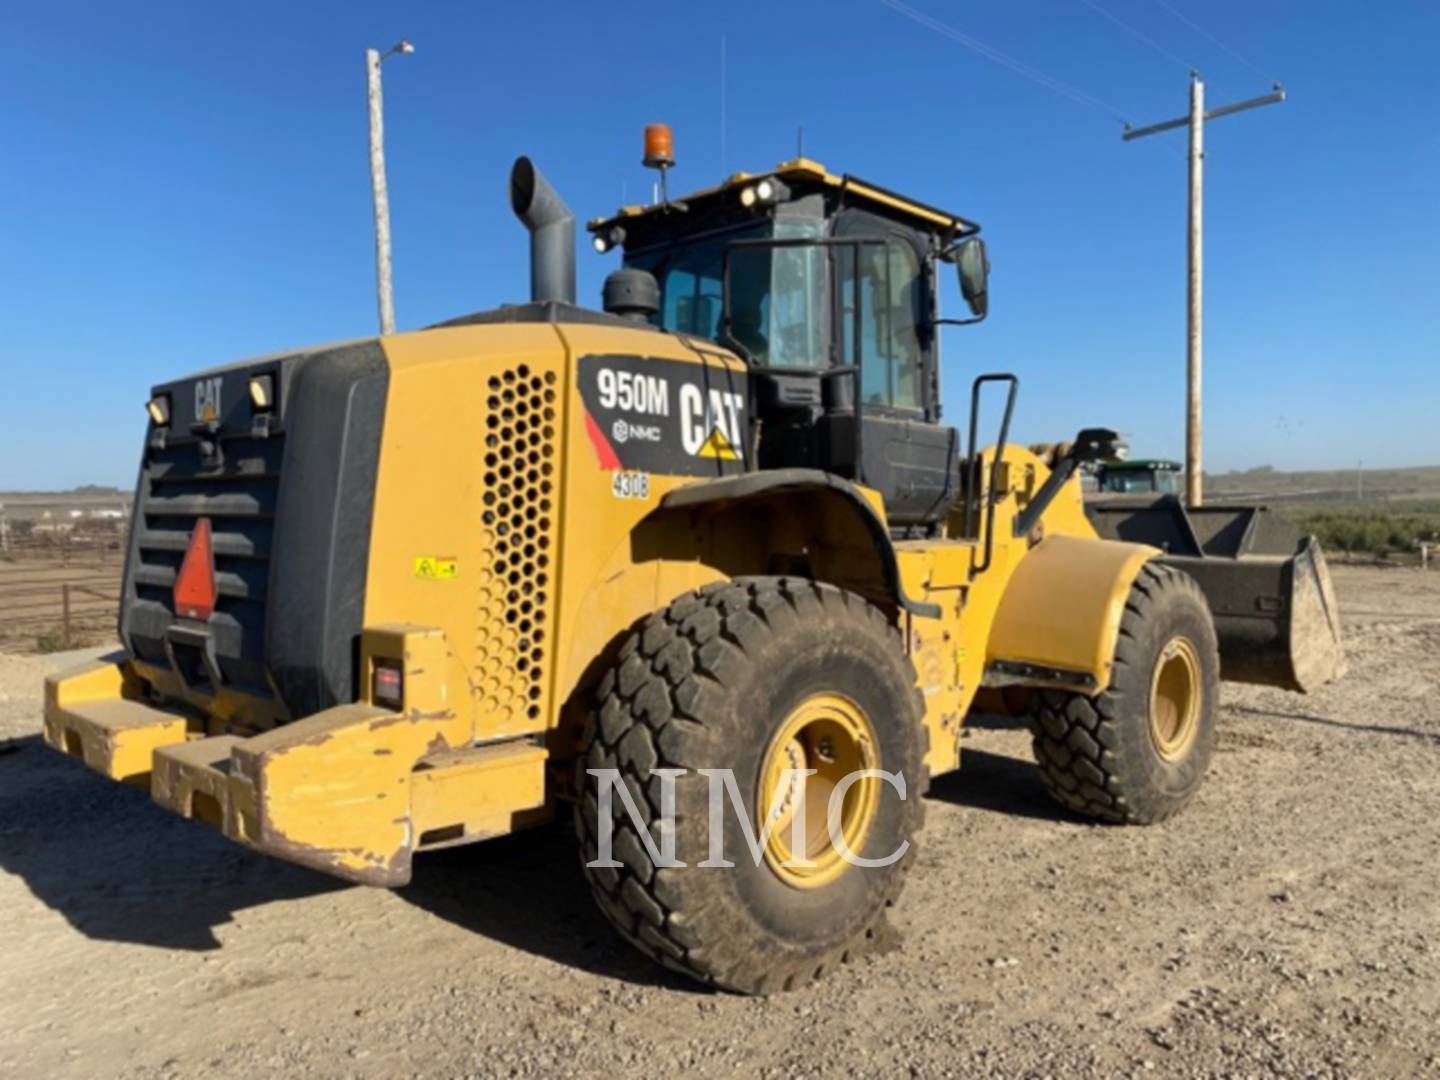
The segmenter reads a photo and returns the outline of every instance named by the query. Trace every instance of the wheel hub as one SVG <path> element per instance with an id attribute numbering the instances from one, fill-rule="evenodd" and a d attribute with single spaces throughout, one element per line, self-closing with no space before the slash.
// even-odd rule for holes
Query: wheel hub
<path id="1" fill-rule="evenodd" d="M 756 802 L 759 811 L 757 829 L 775 817 L 765 849 L 766 863 L 783 882 L 796 888 L 816 888 L 837 879 L 849 865 L 835 839 L 851 852 L 860 853 L 878 807 L 879 778 L 867 775 L 851 782 L 839 802 L 835 822 L 828 821 L 832 796 L 852 773 L 879 768 L 874 730 L 860 706 L 844 696 L 829 693 L 813 695 L 796 706 L 773 733 L 763 761 Z M 803 805 L 803 830 L 797 827 L 796 815 Z"/>
<path id="2" fill-rule="evenodd" d="M 1157 751 L 1162 758 L 1171 761 L 1180 759 L 1188 752 L 1198 730 L 1202 694 L 1199 662 L 1195 648 L 1186 638 L 1177 636 L 1168 641 L 1157 659 L 1152 680 L 1150 716 L 1151 736 Z"/>

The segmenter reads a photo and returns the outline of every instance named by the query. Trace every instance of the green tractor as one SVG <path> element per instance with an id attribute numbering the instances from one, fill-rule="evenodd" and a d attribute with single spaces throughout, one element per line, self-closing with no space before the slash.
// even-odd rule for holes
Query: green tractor
<path id="1" fill-rule="evenodd" d="M 1183 466 L 1178 462 L 1165 459 L 1138 459 L 1097 464 L 1094 474 L 1095 484 L 1092 492 L 1102 497 L 1178 495 L 1182 493 Z"/>

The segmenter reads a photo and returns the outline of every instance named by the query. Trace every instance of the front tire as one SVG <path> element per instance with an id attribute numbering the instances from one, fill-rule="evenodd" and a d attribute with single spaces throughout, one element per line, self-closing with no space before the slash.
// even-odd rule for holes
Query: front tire
<path id="1" fill-rule="evenodd" d="M 599 685 L 599 708 L 589 724 L 578 776 L 577 824 L 586 876 L 601 909 L 625 938 L 658 962 L 720 987 L 754 994 L 803 985 L 877 941 L 914 855 L 912 839 L 922 823 L 925 774 L 921 699 L 898 633 L 876 607 L 835 587 L 795 578 L 742 578 L 688 594 L 647 619 L 622 647 L 616 665 Z M 684 769 L 675 782 L 674 857 L 682 866 L 664 866 L 651 856 L 617 793 L 610 802 L 615 867 L 589 865 L 598 861 L 600 819 L 596 770 L 615 769 L 658 842 L 662 783 L 656 769 Z M 778 825 L 756 861 L 727 797 L 725 804 L 723 855 L 734 867 L 700 866 L 709 856 L 709 781 L 698 769 L 732 770 L 737 793 L 756 837 L 772 808 Z M 874 861 L 904 851 L 886 866 L 859 866 L 838 857 L 827 831 L 814 832 L 830 791 L 844 775 L 864 769 L 885 770 L 903 777 L 904 797 L 879 778 L 860 780 L 837 802 L 837 834 L 855 854 Z M 807 833 L 786 828 L 798 800 L 805 799 Z M 782 782 L 784 769 L 815 768 L 815 776 L 791 786 Z"/>
<path id="2" fill-rule="evenodd" d="M 1152 824 L 1174 815 L 1194 797 L 1208 769 L 1215 745 L 1214 717 L 1219 685 L 1219 659 L 1215 631 L 1206 601 L 1194 578 L 1170 567 L 1151 562 L 1142 569 L 1131 590 L 1120 626 L 1110 687 L 1095 697 L 1051 691 L 1039 694 L 1030 720 L 1036 757 L 1046 787 L 1058 802 L 1079 814 L 1115 823 Z"/>

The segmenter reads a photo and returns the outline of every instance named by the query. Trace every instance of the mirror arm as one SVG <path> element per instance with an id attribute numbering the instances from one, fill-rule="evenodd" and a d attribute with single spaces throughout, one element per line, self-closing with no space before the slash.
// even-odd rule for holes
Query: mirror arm
<path id="1" fill-rule="evenodd" d="M 971 318 L 965 319 L 956 319 L 944 318 L 934 319 L 929 322 L 931 326 L 947 325 L 962 326 L 973 325 L 984 321 L 988 316 L 988 310 L 986 314 Z"/>
<path id="2" fill-rule="evenodd" d="M 981 228 L 977 225 L 961 233 L 934 253 L 934 258 L 947 263 L 952 263 L 956 254 L 966 241 L 980 236 Z"/>

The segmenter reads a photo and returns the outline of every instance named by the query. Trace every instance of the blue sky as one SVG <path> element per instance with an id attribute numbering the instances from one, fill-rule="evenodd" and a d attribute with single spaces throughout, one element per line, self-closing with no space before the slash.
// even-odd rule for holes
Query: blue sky
<path id="1" fill-rule="evenodd" d="M 944 373 L 949 417 L 960 420 L 971 376 L 1010 369 L 1023 379 L 1015 431 L 1020 441 L 1052 440 L 1097 423 L 1127 431 L 1138 453 L 1178 456 L 1183 440 L 1185 134 L 1121 143 L 1117 117 L 1049 91 L 872 0 L 711 5 L 556 3 L 50 4 L 12 7 L 0 92 L 6 166 L 0 170 L 0 490 L 133 482 L 149 385 L 216 362 L 373 331 L 375 318 L 362 49 L 409 36 L 418 52 L 385 64 L 397 314 L 401 330 L 525 296 L 526 239 L 506 205 L 506 173 L 515 154 L 532 154 L 583 220 L 649 190 L 639 159 L 642 125 L 664 119 L 676 128 L 679 191 L 792 156 L 801 124 L 808 156 L 982 221 L 993 261 L 991 318 L 982 326 L 946 332 Z M 1215 122 L 1207 133 L 1207 464 L 1216 471 L 1269 463 L 1284 468 L 1440 462 L 1440 311 L 1432 284 L 1440 248 L 1440 77 L 1434 65 L 1440 9 L 1423 1 L 1167 2 L 1288 87 L 1287 103 Z M 1204 71 L 1212 104 L 1266 93 L 1268 82 L 1152 0 L 907 0 L 915 8 L 1145 123 L 1185 111 L 1187 62 Z M 580 297 L 592 304 L 614 259 L 581 250 Z M 720 58 L 723 31 L 728 69 L 722 161 Z M 1154 49 L 1103 16 L 1095 4 L 1161 47 Z"/>

